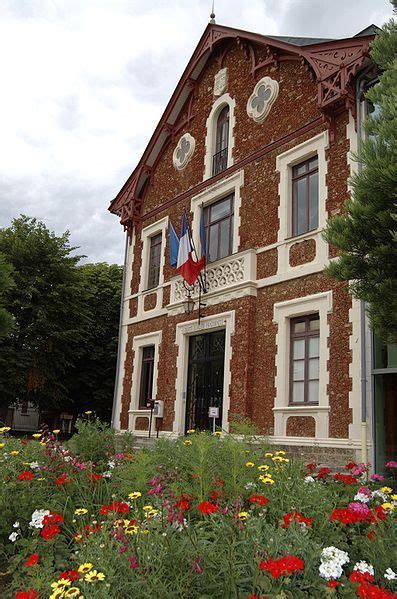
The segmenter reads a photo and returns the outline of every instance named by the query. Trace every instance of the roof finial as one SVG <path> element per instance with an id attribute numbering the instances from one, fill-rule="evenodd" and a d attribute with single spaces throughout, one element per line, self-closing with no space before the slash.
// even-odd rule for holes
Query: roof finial
<path id="1" fill-rule="evenodd" d="M 213 0 L 212 5 L 212 11 L 210 15 L 210 22 L 211 24 L 215 24 L 216 23 L 215 20 L 214 4 L 214 0 Z"/>

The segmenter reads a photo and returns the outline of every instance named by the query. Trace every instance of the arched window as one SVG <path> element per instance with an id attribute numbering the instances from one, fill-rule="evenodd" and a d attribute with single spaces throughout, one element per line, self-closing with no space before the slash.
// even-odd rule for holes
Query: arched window
<path id="1" fill-rule="evenodd" d="M 216 131 L 215 152 L 213 156 L 213 160 L 212 177 L 223 171 L 227 168 L 228 156 L 229 125 L 229 105 L 226 105 L 219 114 L 216 124 Z"/>

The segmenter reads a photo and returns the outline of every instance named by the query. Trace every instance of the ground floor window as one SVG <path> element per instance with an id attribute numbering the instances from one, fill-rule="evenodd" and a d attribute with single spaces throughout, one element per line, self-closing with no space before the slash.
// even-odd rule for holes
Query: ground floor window
<path id="1" fill-rule="evenodd" d="M 153 381 L 154 361 L 155 347 L 153 345 L 142 348 L 142 361 L 141 374 L 140 387 L 139 404 L 139 408 L 143 409 L 147 408 L 148 401 L 152 399 Z"/>

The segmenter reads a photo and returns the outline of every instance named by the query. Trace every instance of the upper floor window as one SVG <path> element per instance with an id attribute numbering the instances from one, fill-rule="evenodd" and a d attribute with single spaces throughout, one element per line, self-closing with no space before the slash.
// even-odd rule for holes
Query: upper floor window
<path id="1" fill-rule="evenodd" d="M 315 156 L 292 167 L 292 236 L 296 236 L 318 228 L 318 204 L 319 194 L 318 190 L 319 186 L 318 179 L 318 157 Z"/>
<path id="2" fill-rule="evenodd" d="M 319 401 L 319 333 L 320 325 L 319 314 L 313 315 L 290 319 L 290 404 L 317 404 Z"/>
<path id="3" fill-rule="evenodd" d="M 231 254 L 233 246 L 233 227 L 234 205 L 234 193 L 204 208 L 204 220 L 207 238 L 207 258 L 208 262 L 213 262 Z"/>
<path id="4" fill-rule="evenodd" d="M 147 402 L 152 399 L 153 384 L 155 345 L 147 346 L 142 348 L 142 361 L 140 383 L 139 404 L 139 408 L 144 409 L 147 407 Z"/>
<path id="5" fill-rule="evenodd" d="M 228 151 L 229 129 L 229 106 L 227 105 L 221 110 L 216 123 L 216 129 L 215 152 L 213 159 L 212 175 L 214 176 L 225 170 L 226 170 L 228 161 Z"/>
<path id="6" fill-rule="evenodd" d="M 159 283 L 160 273 L 161 254 L 162 238 L 162 233 L 160 233 L 155 235 L 150 238 L 149 262 L 148 271 L 148 276 L 147 289 L 151 289 L 157 287 Z"/>

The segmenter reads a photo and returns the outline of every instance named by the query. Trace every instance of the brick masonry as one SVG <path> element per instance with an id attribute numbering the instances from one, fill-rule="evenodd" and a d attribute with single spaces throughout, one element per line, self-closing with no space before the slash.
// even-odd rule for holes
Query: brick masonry
<path id="1" fill-rule="evenodd" d="M 276 244 L 279 226 L 279 174 L 275 169 L 277 155 L 327 129 L 327 123 L 318 121 L 310 131 L 283 142 L 284 138 L 322 117 L 317 105 L 317 87 L 302 63 L 293 59 L 260 69 L 253 78 L 241 49 L 232 44 L 224 59 L 224 66 L 228 68 L 228 92 L 236 101 L 233 156 L 235 164 L 273 142 L 281 140 L 280 146 L 244 167 L 244 185 L 241 189 L 240 251 Z M 275 364 L 277 326 L 273 322 L 274 303 L 331 290 L 333 294 L 333 313 L 329 315 L 330 335 L 329 385 L 328 389 L 330 408 L 329 437 L 347 439 L 352 416 L 349 403 L 351 353 L 349 348 L 351 300 L 344 286 L 329 279 L 323 273 L 314 273 L 258 289 L 256 296 L 233 299 L 205 308 L 205 316 L 235 309 L 236 317 L 232 348 L 229 421 L 236 414 L 248 415 L 265 435 L 272 435 L 274 430 Z M 143 203 L 143 227 L 167 216 L 178 230 L 183 207 L 190 210 L 190 198 L 162 210 L 162 204 L 203 182 L 206 122 L 213 104 L 213 79 L 219 67 L 214 57 L 208 64 L 199 81 L 193 103 L 193 118 L 164 149 L 153 170 Z M 133 372 L 133 336 L 162 330 L 158 367 L 157 396 L 165 401 L 165 414 L 162 425 L 162 431 L 171 431 L 174 418 L 175 386 L 177 367 L 176 325 L 192 318 L 181 314 L 176 316 L 162 315 L 129 325 L 125 356 L 121 411 L 121 429 L 128 428 L 132 378 L 140 374 Z M 347 111 L 335 116 L 335 138 L 326 154 L 328 169 L 326 182 L 328 190 L 327 211 L 331 214 L 340 211 L 347 196 L 347 178 L 349 174 L 347 155 L 349 144 L 346 135 Z M 247 116 L 246 104 L 256 82 L 265 75 L 279 81 L 279 95 L 263 124 L 256 123 Z M 178 172 L 172 165 L 172 154 L 179 137 L 187 131 L 196 139 L 196 149 L 186 168 Z M 315 260 L 316 246 L 313 238 L 293 244 L 289 254 L 290 266 L 306 264 Z M 277 247 L 257 254 L 257 280 L 277 274 Z M 287 436 L 314 437 L 313 418 L 295 416 L 288 419 Z M 130 294 L 138 294 L 142 254 L 142 242 L 137 229 Z M 168 245 L 165 252 L 163 308 L 170 302 L 169 280 L 176 275 L 168 262 Z M 144 310 L 155 307 L 155 294 L 149 294 L 144 299 Z M 129 318 L 137 316 L 137 297 L 129 301 Z M 311 455 L 310 448 L 295 447 L 290 450 Z M 158 210 L 155 216 L 145 217 L 154 209 Z M 350 457 L 350 450 L 337 450 Z M 146 426 L 139 418 L 139 428 Z M 326 453 L 334 450 L 317 448 Z M 183 111 L 178 120 L 183 123 Z"/>

